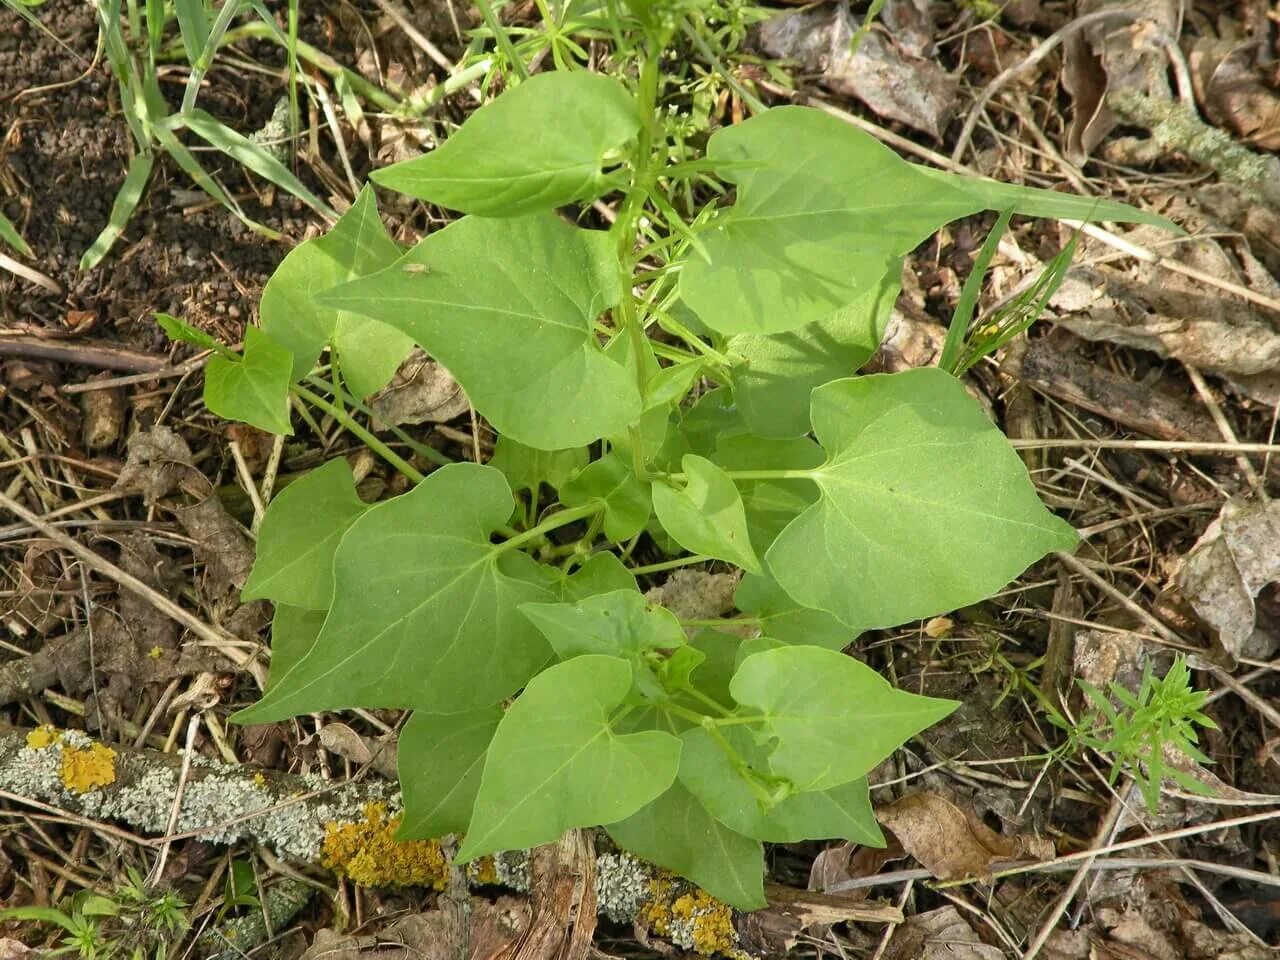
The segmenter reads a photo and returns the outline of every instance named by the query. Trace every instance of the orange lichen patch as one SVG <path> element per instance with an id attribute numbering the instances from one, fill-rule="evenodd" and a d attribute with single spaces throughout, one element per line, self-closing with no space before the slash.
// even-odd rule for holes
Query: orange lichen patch
<path id="1" fill-rule="evenodd" d="M 34 749 L 41 749 L 46 748 L 58 742 L 61 738 L 61 733 L 54 725 L 46 724 L 37 727 L 28 733 L 26 737 L 27 746 Z"/>
<path id="2" fill-rule="evenodd" d="M 438 842 L 431 840 L 396 841 L 394 835 L 400 821 L 400 816 L 388 818 L 384 804 L 371 802 L 364 807 L 364 821 L 349 823 L 330 822 L 326 824 L 322 850 L 323 865 L 363 886 L 424 886 L 443 891 L 447 883 L 447 862 Z"/>
<path id="3" fill-rule="evenodd" d="M 72 747 L 64 744 L 62 749 L 60 774 L 63 784 L 69 789 L 77 793 L 85 793 L 97 787 L 109 785 L 114 782 L 116 776 L 115 767 L 116 751 L 100 743 L 94 743 L 84 748 Z"/>
<path id="4" fill-rule="evenodd" d="M 475 861 L 475 866 L 473 876 L 475 883 L 482 885 L 497 885 L 499 881 L 495 860 L 492 856 L 484 856 Z"/>
<path id="5" fill-rule="evenodd" d="M 745 956 L 738 947 L 732 908 L 698 888 L 691 887 L 666 871 L 660 871 L 649 882 L 649 897 L 641 908 L 639 919 L 657 934 L 705 956 L 719 955 L 734 958 Z"/>

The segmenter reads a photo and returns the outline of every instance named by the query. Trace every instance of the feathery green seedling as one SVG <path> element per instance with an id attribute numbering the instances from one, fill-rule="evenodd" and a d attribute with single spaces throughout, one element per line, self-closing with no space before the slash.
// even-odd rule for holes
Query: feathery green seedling
<path id="1" fill-rule="evenodd" d="M 702 156 L 673 164 L 662 94 L 663 51 L 691 20 L 682 6 L 633 3 L 608 23 L 626 40 L 639 75 L 624 81 L 571 67 L 515 81 L 429 154 L 374 172 L 374 183 L 464 214 L 405 251 L 388 236 L 368 188 L 329 233 L 292 250 L 269 281 L 242 354 L 210 359 L 204 399 L 211 412 L 288 433 L 292 396 L 339 418 L 414 483 L 409 492 L 373 506 L 359 499 L 346 461 L 334 460 L 291 484 L 268 506 L 244 598 L 275 602 L 270 679 L 264 698 L 235 717 L 246 723 L 351 707 L 412 709 L 398 747 L 406 838 L 465 833 L 460 859 L 548 842 L 570 828 L 601 825 L 620 846 L 745 909 L 763 905 L 763 843 L 835 837 L 880 844 L 866 775 L 909 737 L 947 715 L 956 704 L 895 689 L 866 664 L 839 652 L 860 634 L 984 600 L 1046 553 L 1075 546 L 1075 530 L 1042 506 L 1019 457 L 956 378 L 939 368 L 855 377 L 883 335 L 906 255 L 944 223 L 982 211 L 1168 223 L 1126 206 L 937 172 L 908 163 L 866 134 L 814 109 L 768 109 L 712 135 Z M 362 399 L 386 384 L 415 343 L 449 369 L 499 437 L 491 464 L 449 463 L 424 475 L 358 424 L 352 411 L 301 385 L 327 350 L 336 389 Z M 743 572 L 729 623 L 687 620 L 645 599 L 639 578 L 707 562 Z M 712 178 L 733 204 L 710 203 L 684 220 L 672 198 L 689 178 Z M 611 196 L 618 202 L 610 230 L 582 228 L 554 213 Z"/>

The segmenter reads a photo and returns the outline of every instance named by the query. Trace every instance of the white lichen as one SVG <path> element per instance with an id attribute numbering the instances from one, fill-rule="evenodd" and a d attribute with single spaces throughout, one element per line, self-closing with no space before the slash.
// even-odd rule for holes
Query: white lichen
<path id="1" fill-rule="evenodd" d="M 651 872 L 643 863 L 625 852 L 601 854 L 597 859 L 596 886 L 598 910 L 614 922 L 625 922 L 634 918 L 649 895 Z"/>
<path id="2" fill-rule="evenodd" d="M 529 853 L 525 851 L 501 851 L 493 855 L 495 873 L 500 884 L 519 892 L 528 892 L 531 888 L 531 870 Z"/>

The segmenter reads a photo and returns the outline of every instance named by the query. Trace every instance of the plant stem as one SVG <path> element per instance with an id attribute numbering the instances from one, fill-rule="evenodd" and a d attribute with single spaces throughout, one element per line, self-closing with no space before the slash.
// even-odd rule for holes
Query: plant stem
<path id="1" fill-rule="evenodd" d="M 441 466 L 447 465 L 456 461 L 430 446 L 416 441 L 399 426 L 390 425 L 385 428 L 417 454 L 426 458 Z M 308 382 L 319 389 L 328 392 L 337 391 L 336 396 L 348 406 L 370 417 L 375 417 L 374 413 L 369 407 L 336 386 L 325 381 L 318 376 L 312 375 L 307 378 Z"/>
<path id="2" fill-rule="evenodd" d="M 496 552 L 502 553 L 543 537 L 547 533 L 603 510 L 603 503 L 594 502 L 564 509 L 556 513 L 536 526 L 507 540 L 496 548 Z"/>
<path id="3" fill-rule="evenodd" d="M 704 555 L 692 555 L 692 556 L 631 568 L 629 572 L 637 576 L 660 572 L 681 567 L 710 561 L 715 558 Z"/>
<path id="4" fill-rule="evenodd" d="M 756 617 L 743 616 L 735 617 L 696 619 L 680 619 L 681 627 L 691 626 L 696 627 L 713 627 L 725 625 L 741 625 L 754 624 L 758 625 L 762 623 L 761 619 Z"/>
<path id="5" fill-rule="evenodd" d="M 321 396 L 299 385 L 290 388 L 294 395 L 332 417 L 346 429 L 360 439 L 371 449 L 406 477 L 416 484 L 426 477 L 392 450 L 385 443 L 364 427 L 349 414 Z"/>
<path id="6" fill-rule="evenodd" d="M 528 70 L 511 41 L 504 27 L 498 19 L 491 5 L 489 0 L 476 0 L 476 4 L 479 8 L 486 25 L 493 35 L 496 44 L 510 63 L 511 67 L 521 80 L 528 79 Z"/>
<path id="7" fill-rule="evenodd" d="M 821 469 L 764 469 L 760 470 L 750 470 L 724 471 L 730 479 L 737 481 L 803 479 L 815 480 Z M 681 472 L 663 474 L 663 479 L 679 481 L 687 481 L 687 475 Z"/>
<path id="8" fill-rule="evenodd" d="M 726 716 L 730 716 L 732 711 L 711 697 L 692 687 L 685 687 L 681 692 L 697 700 L 704 705 Z"/>

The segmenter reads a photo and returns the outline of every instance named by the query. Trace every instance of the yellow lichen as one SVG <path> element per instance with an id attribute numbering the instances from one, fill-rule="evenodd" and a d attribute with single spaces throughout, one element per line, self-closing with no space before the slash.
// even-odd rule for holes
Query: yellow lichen
<path id="1" fill-rule="evenodd" d="M 384 804 L 371 802 L 364 807 L 364 821 L 349 823 L 330 822 L 326 826 L 322 849 L 322 864 L 362 886 L 423 886 L 441 890 L 447 885 L 447 863 L 439 844 L 433 840 L 396 841 L 394 834 L 400 822 L 400 816 L 388 818 Z"/>
<path id="2" fill-rule="evenodd" d="M 267 781 L 264 775 L 260 772 L 255 772 L 252 781 L 254 785 L 261 788 L 265 786 Z"/>
<path id="3" fill-rule="evenodd" d="M 474 881 L 479 885 L 496 885 L 499 881 L 495 859 L 491 856 L 484 856 L 475 861 L 473 876 Z"/>
<path id="4" fill-rule="evenodd" d="M 77 793 L 85 793 L 97 787 L 112 784 L 115 780 L 115 767 L 116 751 L 100 743 L 94 743 L 84 749 L 63 745 L 61 757 L 61 780 L 66 787 Z"/>
<path id="5" fill-rule="evenodd" d="M 37 727 L 27 734 L 26 739 L 27 746 L 34 749 L 42 749 L 57 743 L 61 737 L 60 730 L 51 724 L 45 724 Z"/>
<path id="6" fill-rule="evenodd" d="M 691 887 L 666 871 L 660 871 L 649 882 L 649 897 L 640 909 L 640 921 L 658 935 L 675 940 L 705 956 L 717 955 L 738 958 L 746 956 L 738 948 L 732 908 L 698 888 Z"/>
<path id="7" fill-rule="evenodd" d="M 164 649 L 158 645 L 154 645 L 147 653 L 148 658 L 155 660 L 160 659 L 164 653 Z"/>

